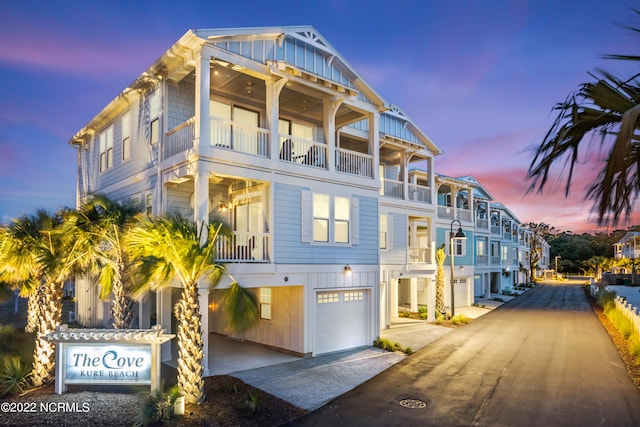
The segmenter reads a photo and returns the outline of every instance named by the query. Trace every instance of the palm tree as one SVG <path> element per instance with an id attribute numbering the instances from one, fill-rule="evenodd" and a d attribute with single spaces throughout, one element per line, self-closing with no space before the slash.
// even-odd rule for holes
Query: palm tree
<path id="1" fill-rule="evenodd" d="M 32 376 L 31 381 L 34 386 L 39 386 L 53 380 L 55 345 L 41 338 L 55 331 L 61 320 L 63 285 L 65 280 L 70 277 L 82 254 L 75 238 L 61 231 L 62 215 L 52 215 L 40 209 L 35 215 L 25 215 L 17 219 L 3 232 L 2 259 L 4 264 L 2 268 L 2 280 L 11 283 L 23 292 L 31 295 L 33 302 L 28 309 L 36 311 L 35 344 Z"/>
<path id="2" fill-rule="evenodd" d="M 102 195 L 95 195 L 76 210 L 69 210 L 66 214 L 66 223 L 70 231 L 76 235 L 87 252 L 84 265 L 87 272 L 98 276 L 98 280 L 101 286 L 100 299 L 107 299 L 113 294 L 111 310 L 113 321 L 113 328 L 118 329 L 132 328 L 134 318 L 133 305 L 134 301 L 128 294 L 127 290 L 129 258 L 126 252 L 123 240 L 123 236 L 129 229 L 138 211 L 133 206 L 123 206 Z"/>
<path id="3" fill-rule="evenodd" d="M 536 189 L 541 193 L 547 183 L 552 166 L 563 160 L 569 167 L 564 196 L 568 196 L 575 165 L 580 161 L 578 156 L 580 144 L 587 135 L 601 134 L 601 145 L 608 146 L 608 156 L 600 173 L 587 190 L 586 197 L 594 201 L 594 209 L 598 214 L 598 225 L 616 225 L 622 219 L 629 219 L 640 192 L 640 137 L 637 132 L 640 128 L 640 82 L 638 73 L 627 79 L 621 79 L 603 70 L 598 70 L 597 74 L 591 74 L 595 81 L 583 84 L 563 102 L 557 104 L 554 109 L 558 111 L 557 117 L 541 143 L 529 168 L 527 177 L 532 181 L 529 191 Z M 609 58 L 633 60 L 638 60 L 638 56 L 622 55 L 609 55 Z M 629 28 L 639 32 L 640 28 Z"/>
<path id="4" fill-rule="evenodd" d="M 127 245 L 131 258 L 135 259 L 136 273 L 135 295 L 139 296 L 150 290 L 169 288 L 171 280 L 177 277 L 182 285 L 181 298 L 174 308 L 174 312 L 177 322 L 178 362 L 178 387 L 188 403 L 198 403 L 204 399 L 204 383 L 202 377 L 203 369 L 202 365 L 203 351 L 201 314 L 199 304 L 198 282 L 206 280 L 211 288 L 218 283 L 225 269 L 224 265 L 217 262 L 216 240 L 221 233 L 226 231 L 226 226 L 220 221 L 198 228 L 197 224 L 176 215 L 163 217 L 149 217 L 131 229 L 127 236 Z"/>
<path id="5" fill-rule="evenodd" d="M 441 314 L 445 314 L 445 306 L 444 295 L 445 281 L 444 264 L 446 257 L 444 248 L 444 244 L 436 250 L 436 256 L 437 267 L 436 278 L 436 314 L 440 313 Z"/>

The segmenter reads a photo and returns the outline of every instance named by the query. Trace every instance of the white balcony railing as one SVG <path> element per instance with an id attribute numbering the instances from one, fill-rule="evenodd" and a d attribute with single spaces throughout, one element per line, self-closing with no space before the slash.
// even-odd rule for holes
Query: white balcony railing
<path id="1" fill-rule="evenodd" d="M 304 165 L 317 168 L 326 169 L 327 165 L 327 148 L 326 144 L 321 143 L 309 140 L 280 134 L 280 149 L 279 158 L 283 161 Z"/>
<path id="2" fill-rule="evenodd" d="M 478 228 L 487 230 L 488 228 L 488 219 L 476 218 L 476 227 Z"/>
<path id="3" fill-rule="evenodd" d="M 403 182 L 401 181 L 386 179 L 382 179 L 383 187 L 381 191 L 384 196 L 396 198 L 403 199 Z"/>
<path id="4" fill-rule="evenodd" d="M 162 158 L 166 159 L 172 156 L 183 152 L 194 147 L 194 128 L 195 118 L 193 117 L 168 131 L 164 140 Z"/>
<path id="5" fill-rule="evenodd" d="M 335 165 L 336 171 L 354 175 L 372 178 L 373 176 L 373 156 L 366 154 L 340 148 L 336 148 L 335 153 L 336 158 Z"/>
<path id="6" fill-rule="evenodd" d="M 409 247 L 409 264 L 419 264 L 430 263 L 431 258 L 430 251 L 430 247 Z"/>
<path id="7" fill-rule="evenodd" d="M 269 262 L 268 248 L 269 240 L 269 234 L 265 233 L 234 232 L 229 236 L 220 236 L 216 242 L 217 256 L 217 261 L 228 262 Z"/>
<path id="8" fill-rule="evenodd" d="M 488 265 L 489 263 L 489 256 L 487 255 L 476 255 L 476 264 L 479 265 Z"/>
<path id="9" fill-rule="evenodd" d="M 233 151 L 265 157 L 269 157 L 269 131 L 258 127 L 245 125 L 233 121 L 211 117 L 211 126 L 210 130 L 211 134 L 211 145 L 218 148 L 228 149 Z"/>
<path id="10" fill-rule="evenodd" d="M 438 217 L 440 218 L 453 219 L 453 207 L 447 206 L 439 206 L 437 207 L 438 213 Z"/>
<path id="11" fill-rule="evenodd" d="M 456 218 L 460 221 L 471 222 L 472 220 L 472 211 L 470 210 L 458 208 L 456 211 Z"/>
<path id="12" fill-rule="evenodd" d="M 491 265 L 501 265 L 501 257 L 499 256 L 491 256 Z"/>
<path id="13" fill-rule="evenodd" d="M 415 201 L 423 202 L 427 203 L 431 203 L 431 188 L 429 187 L 416 184 L 409 184 L 409 199 Z"/>

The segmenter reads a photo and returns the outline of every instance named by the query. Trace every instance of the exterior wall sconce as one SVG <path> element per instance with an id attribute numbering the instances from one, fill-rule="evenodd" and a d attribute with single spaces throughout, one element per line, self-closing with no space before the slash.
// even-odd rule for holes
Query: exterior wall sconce
<path id="1" fill-rule="evenodd" d="M 226 212 L 227 210 L 227 205 L 224 201 L 220 201 L 218 206 L 218 210 L 221 212 Z"/>
<path id="2" fill-rule="evenodd" d="M 352 270 L 350 266 L 348 265 L 349 264 L 345 265 L 344 269 L 344 273 L 347 274 L 351 274 Z"/>
<path id="3" fill-rule="evenodd" d="M 460 273 L 464 273 L 464 265 L 460 265 L 459 267 L 460 271 Z"/>

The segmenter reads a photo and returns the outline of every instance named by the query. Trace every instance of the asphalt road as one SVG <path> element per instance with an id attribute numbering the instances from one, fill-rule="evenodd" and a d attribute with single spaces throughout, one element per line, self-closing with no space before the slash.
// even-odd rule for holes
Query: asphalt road
<path id="1" fill-rule="evenodd" d="M 544 284 L 445 336 L 370 380 L 292 424 L 310 426 L 492 426 L 640 426 L 640 394 L 629 377 L 623 363 L 609 337 L 592 310 L 581 287 L 576 284 Z M 427 406 L 409 408 L 399 405 L 402 400 L 409 400 L 410 406 Z"/>

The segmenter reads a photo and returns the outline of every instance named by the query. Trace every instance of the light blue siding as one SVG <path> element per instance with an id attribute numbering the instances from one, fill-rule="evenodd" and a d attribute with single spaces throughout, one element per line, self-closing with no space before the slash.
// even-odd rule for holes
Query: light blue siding
<path id="1" fill-rule="evenodd" d="M 390 232 L 388 236 L 388 240 L 389 242 L 387 250 L 381 250 L 381 264 L 406 264 L 407 260 L 408 234 L 408 220 L 406 214 L 400 214 L 388 213 L 387 216 L 388 227 L 390 227 Z"/>
<path id="2" fill-rule="evenodd" d="M 303 187 L 277 183 L 274 186 L 274 229 L 272 233 L 274 241 L 274 263 L 291 264 L 365 264 L 376 265 L 378 261 L 378 215 L 377 200 L 373 198 L 357 196 L 360 202 L 359 213 L 359 220 L 360 228 L 359 233 L 360 243 L 356 245 L 328 245 L 303 243 L 301 238 L 302 222 L 302 207 L 301 196 Z"/>
<path id="3" fill-rule="evenodd" d="M 475 239 L 473 231 L 468 229 L 463 229 L 466 236 L 465 244 L 466 246 L 466 254 L 463 256 L 456 255 L 454 262 L 457 265 L 474 265 L 474 245 Z M 449 263 L 449 252 L 448 254 L 450 228 L 445 229 L 443 228 L 437 228 L 436 235 L 436 248 L 439 248 L 444 242 L 447 249 L 447 257 L 445 261 L 445 265 Z"/>

